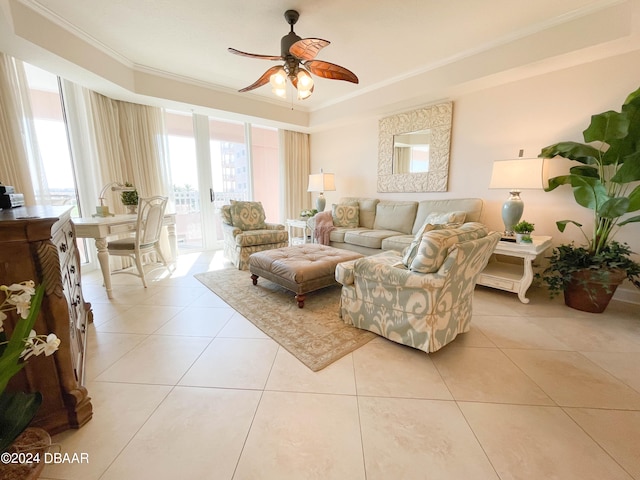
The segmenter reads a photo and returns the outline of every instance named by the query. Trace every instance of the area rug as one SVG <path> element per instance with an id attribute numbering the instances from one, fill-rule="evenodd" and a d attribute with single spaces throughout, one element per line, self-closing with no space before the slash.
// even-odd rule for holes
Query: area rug
<path id="1" fill-rule="evenodd" d="M 338 315 L 340 292 L 339 284 L 306 294 L 304 308 L 299 309 L 293 293 L 263 278 L 259 278 L 258 284 L 253 286 L 250 272 L 229 268 L 195 275 L 197 279 L 265 333 L 292 354 L 313 371 L 319 371 L 339 359 L 375 338 L 375 334 L 345 324 Z"/>

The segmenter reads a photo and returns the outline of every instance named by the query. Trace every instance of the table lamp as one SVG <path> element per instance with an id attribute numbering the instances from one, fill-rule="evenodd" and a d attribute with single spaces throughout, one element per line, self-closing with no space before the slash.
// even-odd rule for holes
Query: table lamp
<path id="1" fill-rule="evenodd" d="M 96 208 L 96 213 L 92 216 L 97 217 L 101 217 L 114 216 L 114 214 L 110 212 L 108 205 L 105 205 L 105 195 L 108 189 L 111 188 L 111 191 L 135 191 L 136 189 L 134 186 L 128 187 L 123 184 L 119 182 L 111 182 L 104 186 L 100 193 L 98 200 L 99 200 L 99 204 Z"/>
<path id="2" fill-rule="evenodd" d="M 520 196 L 521 189 L 538 189 L 543 188 L 543 183 L 542 179 L 543 171 L 543 158 L 519 158 L 512 160 L 501 160 L 493 162 L 493 168 L 489 189 L 509 189 L 510 195 L 503 205 L 502 210 L 502 217 L 505 228 L 504 236 L 511 237 L 514 235 L 513 228 L 521 219 L 524 208 L 524 204 Z"/>
<path id="3" fill-rule="evenodd" d="M 334 173 L 323 173 L 322 168 L 320 174 L 309 174 L 308 192 L 319 192 L 319 196 L 316 201 L 316 207 L 318 212 L 323 212 L 326 205 L 326 200 L 323 194 L 324 191 L 336 191 Z"/>

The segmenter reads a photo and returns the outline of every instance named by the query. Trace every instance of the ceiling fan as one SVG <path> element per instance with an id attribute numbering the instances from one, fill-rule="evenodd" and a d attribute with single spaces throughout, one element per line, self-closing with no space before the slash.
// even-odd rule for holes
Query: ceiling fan
<path id="1" fill-rule="evenodd" d="M 284 61 L 284 65 L 272 67 L 265 72 L 256 82 L 238 91 L 246 92 L 270 83 L 274 94 L 286 98 L 286 80 L 289 79 L 298 92 L 298 99 L 304 99 L 309 97 L 313 91 L 314 85 L 310 72 L 320 77 L 331 79 L 347 81 L 358 84 L 359 80 L 355 74 L 349 70 L 338 65 L 314 59 L 320 50 L 330 44 L 329 41 L 317 38 L 309 38 L 303 39 L 294 32 L 293 27 L 299 17 L 299 13 L 294 10 L 287 10 L 284 15 L 287 22 L 291 26 L 290 32 L 281 39 L 281 56 L 262 55 L 243 52 L 233 48 L 228 48 L 228 51 L 234 54 L 248 57 L 276 61 Z"/>

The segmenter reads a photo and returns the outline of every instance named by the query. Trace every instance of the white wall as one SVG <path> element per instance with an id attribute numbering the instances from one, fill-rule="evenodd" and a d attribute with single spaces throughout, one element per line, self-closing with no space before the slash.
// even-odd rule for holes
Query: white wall
<path id="1" fill-rule="evenodd" d="M 418 193 L 396 194 L 376 192 L 378 120 L 387 114 L 311 134 L 311 153 L 312 171 L 335 172 L 337 191 L 325 193 L 329 206 L 343 196 L 361 195 L 387 199 L 413 199 L 479 197 L 485 200 L 483 220 L 493 230 L 503 230 L 500 214 L 501 206 L 509 192 L 488 189 L 493 160 L 517 157 L 519 149 L 524 149 L 525 157 L 536 157 L 543 147 L 564 140 L 582 141 L 582 132 L 588 125 L 592 114 L 612 109 L 619 110 L 627 95 L 640 86 L 640 50 L 622 55 L 453 97 L 453 123 L 448 192 L 438 193 Z M 536 225 L 536 234 L 553 236 L 555 244 L 575 241 L 581 244 L 583 238 L 577 228 L 568 227 L 567 231 L 560 233 L 555 226 L 555 220 L 571 219 L 591 225 L 590 211 L 576 205 L 567 186 L 552 192 L 528 190 L 522 192 L 525 208 L 523 218 Z M 640 253 L 640 223 L 625 226 L 615 239 L 629 243 L 634 252 Z M 618 296 L 635 295 L 634 287 L 626 284 Z"/>

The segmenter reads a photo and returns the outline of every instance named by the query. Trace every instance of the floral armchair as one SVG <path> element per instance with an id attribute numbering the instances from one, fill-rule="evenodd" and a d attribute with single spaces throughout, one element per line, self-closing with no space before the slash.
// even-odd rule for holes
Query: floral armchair
<path id="1" fill-rule="evenodd" d="M 393 250 L 338 265 L 335 279 L 343 285 L 341 294 L 340 315 L 344 322 L 373 332 L 396 342 L 427 352 L 436 351 L 453 340 L 459 334 L 469 330 L 472 313 L 473 292 L 479 275 L 486 265 L 501 236 L 498 232 L 490 233 L 481 223 L 469 222 L 460 227 L 418 232 L 411 246 L 402 254 Z"/>
<path id="2" fill-rule="evenodd" d="M 235 201 L 231 200 L 231 205 L 224 205 L 221 209 L 223 237 L 224 243 L 224 255 L 237 268 L 241 270 L 247 270 L 249 256 L 253 253 L 288 246 L 289 240 L 287 231 L 283 224 L 266 223 L 265 214 L 262 204 L 258 202 Z"/>

